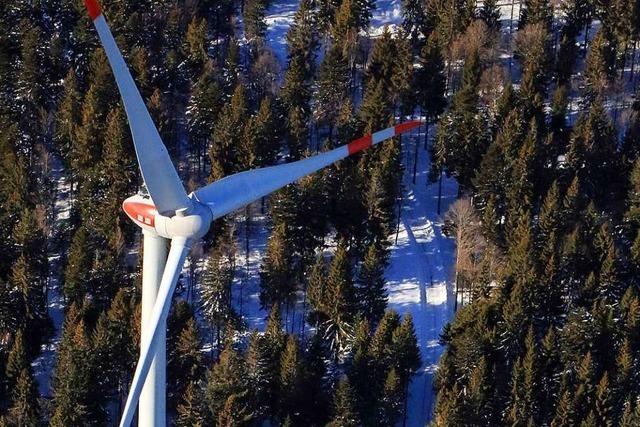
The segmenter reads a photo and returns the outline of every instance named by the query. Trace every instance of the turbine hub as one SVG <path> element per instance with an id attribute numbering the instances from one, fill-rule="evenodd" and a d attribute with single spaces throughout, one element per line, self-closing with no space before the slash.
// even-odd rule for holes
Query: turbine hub
<path id="1" fill-rule="evenodd" d="M 192 206 L 180 209 L 171 217 L 160 214 L 157 210 L 151 199 L 138 195 L 127 198 L 123 204 L 123 209 L 128 216 L 140 227 L 144 230 L 153 230 L 159 235 L 166 238 L 182 237 L 190 239 L 197 239 L 202 237 L 208 230 L 212 220 L 212 215 L 210 209 L 195 200 L 192 200 Z"/>

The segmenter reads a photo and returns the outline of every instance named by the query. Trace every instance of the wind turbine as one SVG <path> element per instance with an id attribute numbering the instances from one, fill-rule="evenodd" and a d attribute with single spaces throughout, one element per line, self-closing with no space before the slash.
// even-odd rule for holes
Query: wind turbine
<path id="1" fill-rule="evenodd" d="M 165 426 L 166 340 L 166 322 L 173 294 L 185 259 L 192 244 L 207 232 L 212 221 L 265 196 L 301 178 L 371 146 L 419 126 L 421 121 L 408 121 L 362 137 L 333 150 L 291 163 L 246 171 L 226 177 L 187 195 L 165 147 L 111 33 L 97 0 L 84 0 L 89 15 L 92 19 L 114 74 L 130 125 L 137 158 L 150 198 L 137 195 L 127 198 L 123 204 L 124 211 L 142 230 L 144 236 L 142 302 L 142 318 L 140 354 L 119 427 L 129 427 L 139 401 L 139 427 Z M 170 248 L 167 255 L 166 239 L 170 239 Z"/>

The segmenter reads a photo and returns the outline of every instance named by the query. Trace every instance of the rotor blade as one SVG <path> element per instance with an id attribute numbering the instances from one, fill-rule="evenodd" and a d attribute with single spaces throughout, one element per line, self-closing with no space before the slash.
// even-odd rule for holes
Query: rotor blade
<path id="1" fill-rule="evenodd" d="M 208 206 L 212 212 L 214 220 L 273 192 L 288 184 L 296 181 L 301 178 L 371 146 L 419 126 L 423 122 L 417 121 L 407 121 L 369 135 L 364 136 L 338 148 L 304 159 L 295 162 L 242 172 L 224 178 L 195 191 L 193 195 L 197 201 Z"/>
<path id="2" fill-rule="evenodd" d="M 137 404 L 152 361 L 155 354 L 160 327 L 166 327 L 166 322 L 170 307 L 173 294 L 185 259 L 190 247 L 190 241 L 183 238 L 175 238 L 171 240 L 171 245 L 155 303 L 148 322 L 152 330 L 144 331 L 140 349 L 140 355 L 119 427 L 129 427 L 134 416 Z"/>
<path id="3" fill-rule="evenodd" d="M 130 73 L 98 4 L 97 0 L 84 0 L 88 13 L 93 21 L 114 74 L 124 105 L 130 126 L 139 165 L 143 178 L 152 199 L 159 212 L 164 214 L 183 208 L 189 208 L 191 204 L 173 164 Z"/>

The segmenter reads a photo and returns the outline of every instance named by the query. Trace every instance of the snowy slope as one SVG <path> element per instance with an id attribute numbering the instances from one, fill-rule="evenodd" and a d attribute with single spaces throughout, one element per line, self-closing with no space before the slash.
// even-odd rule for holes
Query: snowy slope
<path id="1" fill-rule="evenodd" d="M 401 314 L 412 313 L 422 357 L 423 365 L 411 384 L 409 400 L 407 426 L 424 426 L 430 419 L 435 399 L 432 387 L 432 379 L 443 348 L 439 343 L 439 336 L 444 326 L 452 317 L 454 300 L 451 279 L 451 268 L 454 264 L 454 241 L 443 236 L 441 230 L 441 223 L 437 210 L 438 184 L 429 184 L 427 178 L 429 163 L 428 153 L 423 149 L 423 133 L 410 135 L 402 140 L 405 155 L 405 193 L 397 243 L 392 246 L 390 266 L 387 271 L 389 306 Z M 441 212 L 446 212 L 447 206 L 454 201 L 457 193 L 457 185 L 453 179 L 444 179 L 442 187 L 442 199 Z M 412 184 L 413 156 L 415 144 L 419 144 L 417 184 Z"/>

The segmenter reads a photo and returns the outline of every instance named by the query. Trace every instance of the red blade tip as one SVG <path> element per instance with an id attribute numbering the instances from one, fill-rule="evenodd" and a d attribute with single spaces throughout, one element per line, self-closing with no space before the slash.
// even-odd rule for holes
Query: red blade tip
<path id="1" fill-rule="evenodd" d="M 412 121 L 408 121 L 395 125 L 395 133 L 397 134 L 405 132 L 418 127 L 422 124 L 422 121 L 418 120 L 410 120 Z"/>
<path id="2" fill-rule="evenodd" d="M 87 9 L 88 13 L 92 20 L 94 20 L 101 15 L 101 11 L 100 6 L 97 1 L 98 0 L 84 0 L 85 5 Z"/>

